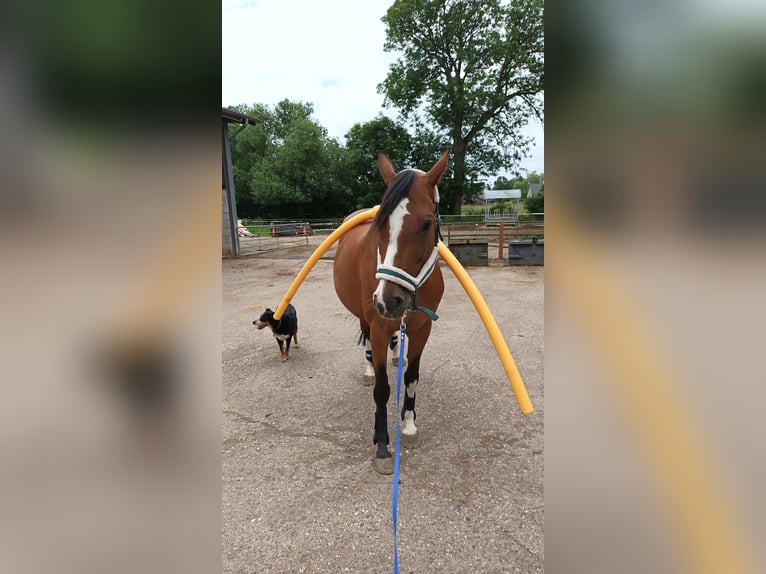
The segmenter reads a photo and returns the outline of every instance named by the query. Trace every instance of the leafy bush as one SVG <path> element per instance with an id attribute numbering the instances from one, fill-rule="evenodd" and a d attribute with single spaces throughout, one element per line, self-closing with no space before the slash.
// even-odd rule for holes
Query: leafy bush
<path id="1" fill-rule="evenodd" d="M 465 216 L 468 215 L 478 215 L 483 214 L 485 210 L 484 206 L 480 205 L 465 205 L 461 207 L 461 215 Z"/>
<path id="2" fill-rule="evenodd" d="M 527 197 L 524 201 L 524 203 L 527 213 L 544 213 L 544 192 L 542 192 L 537 195 L 533 197 Z"/>

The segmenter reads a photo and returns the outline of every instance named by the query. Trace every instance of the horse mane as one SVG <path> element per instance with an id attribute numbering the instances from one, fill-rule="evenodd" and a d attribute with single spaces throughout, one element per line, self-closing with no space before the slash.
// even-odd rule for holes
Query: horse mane
<path id="1" fill-rule="evenodd" d="M 409 195 L 416 175 L 416 171 L 411 169 L 405 169 L 398 173 L 394 178 L 382 198 L 379 209 L 374 219 L 374 225 L 379 229 L 383 227 L 394 210 L 401 200 Z"/>

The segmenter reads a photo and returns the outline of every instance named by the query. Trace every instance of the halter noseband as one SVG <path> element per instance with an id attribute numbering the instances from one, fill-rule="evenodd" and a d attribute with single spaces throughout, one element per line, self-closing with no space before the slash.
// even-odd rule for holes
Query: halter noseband
<path id="1" fill-rule="evenodd" d="M 375 277 L 376 279 L 389 280 L 397 284 L 414 293 L 428 278 L 432 273 L 438 259 L 438 247 L 434 247 L 432 253 L 421 269 L 417 277 L 414 277 L 405 271 L 397 267 L 379 263 Z"/>
<path id="2" fill-rule="evenodd" d="M 431 254 L 426 262 L 425 262 L 417 276 L 413 276 L 400 268 L 393 265 L 386 265 L 381 263 L 380 251 L 377 252 L 378 262 L 375 278 L 379 280 L 387 280 L 395 283 L 405 288 L 413 294 L 413 298 L 411 310 L 416 310 L 424 312 L 430 319 L 434 321 L 438 319 L 438 315 L 429 309 L 418 305 L 417 300 L 418 290 L 428 279 L 436 266 L 438 259 L 438 241 L 441 235 L 440 230 L 440 217 L 437 204 L 435 213 L 436 219 L 436 238 L 435 245 Z"/>

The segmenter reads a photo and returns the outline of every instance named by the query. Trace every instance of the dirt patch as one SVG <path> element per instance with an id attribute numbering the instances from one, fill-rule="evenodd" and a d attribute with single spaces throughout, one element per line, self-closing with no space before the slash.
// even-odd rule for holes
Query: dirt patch
<path id="1" fill-rule="evenodd" d="M 375 473 L 372 466 L 373 388 L 360 385 L 364 369 L 363 349 L 356 344 L 359 323 L 339 303 L 332 287 L 332 261 L 320 260 L 293 300 L 298 312 L 301 348 L 291 350 L 289 362 L 281 363 L 276 342 L 267 331 L 256 331 L 251 322 L 261 306 L 276 306 L 308 255 L 304 251 L 223 261 L 223 563 L 225 572 L 392 572 L 391 478 Z M 417 423 L 422 437 L 419 449 L 402 451 L 399 514 L 399 559 L 403 572 L 543 572 L 543 332 L 544 268 L 484 267 L 468 269 L 491 309 L 514 356 L 536 411 L 522 416 L 492 344 L 465 293 L 448 268 L 443 268 L 447 289 L 422 362 L 417 401 Z M 389 431 L 394 435 L 394 393 L 389 401 Z M 393 367 L 388 376 L 395 389 Z"/>

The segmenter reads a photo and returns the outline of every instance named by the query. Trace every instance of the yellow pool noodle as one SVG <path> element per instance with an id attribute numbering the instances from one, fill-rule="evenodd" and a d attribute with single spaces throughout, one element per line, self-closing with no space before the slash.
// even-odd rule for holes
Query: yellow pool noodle
<path id="1" fill-rule="evenodd" d="M 438 242 L 439 254 L 456 276 L 474 305 L 488 333 L 506 373 L 522 413 L 529 414 L 534 410 L 523 382 L 509 349 L 497 324 L 482 295 L 466 271 L 444 243 Z M 279 320 L 302 283 L 321 256 L 343 235 L 350 229 L 363 222 L 372 219 L 378 211 L 379 205 L 359 213 L 347 220 L 327 237 L 316 249 L 304 265 L 288 289 L 274 314 L 274 318 Z"/>
<path id="2" fill-rule="evenodd" d="M 274 313 L 274 319 L 279 320 L 300 286 L 316 263 L 325 252 L 342 236 L 349 230 L 357 225 L 374 217 L 380 206 L 376 206 L 370 209 L 360 212 L 343 223 L 335 230 L 318 246 L 304 265 L 288 289 L 279 305 Z"/>
<path id="3" fill-rule="evenodd" d="M 534 410 L 524 384 L 505 340 L 496 322 L 483 297 L 473 281 L 455 256 L 443 242 L 439 240 L 438 245 L 440 256 L 451 269 L 474 305 L 491 339 L 511 385 L 522 413 L 529 414 Z"/>

